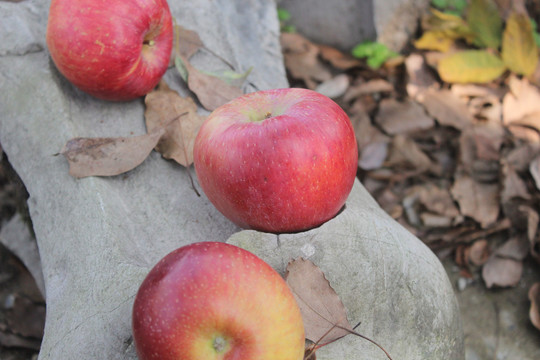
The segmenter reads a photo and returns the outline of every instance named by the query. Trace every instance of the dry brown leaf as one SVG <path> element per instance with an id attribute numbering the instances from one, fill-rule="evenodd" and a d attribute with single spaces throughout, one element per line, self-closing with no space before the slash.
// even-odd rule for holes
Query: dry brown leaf
<path id="1" fill-rule="evenodd" d="M 439 86 L 433 73 L 426 64 L 424 58 L 418 54 L 412 54 L 406 58 L 405 63 L 407 73 L 409 78 L 406 87 L 408 95 L 412 98 L 416 98 L 417 96 L 430 88 L 438 89 Z"/>
<path id="2" fill-rule="evenodd" d="M 314 342 L 319 342 L 320 344 L 329 343 L 346 335 L 350 332 L 334 326 L 337 325 L 352 331 L 352 327 L 347 319 L 346 310 L 339 297 L 331 286 L 324 274 L 317 266 L 310 261 L 302 258 L 298 258 L 289 262 L 286 270 L 285 279 L 292 291 L 301 311 L 304 323 L 305 333 L 306 338 Z M 334 329 L 328 332 L 333 326 Z"/>
<path id="3" fill-rule="evenodd" d="M 482 124 L 469 127 L 463 131 L 460 137 L 460 161 L 465 171 L 476 179 L 482 181 L 496 181 L 499 177 L 500 159 L 500 149 L 504 139 L 504 132 L 502 127 L 498 124 Z"/>
<path id="4" fill-rule="evenodd" d="M 431 228 L 450 227 L 452 224 L 452 218 L 443 215 L 430 213 L 428 212 L 424 212 L 420 214 L 420 217 L 424 226 L 427 227 Z"/>
<path id="5" fill-rule="evenodd" d="M 448 90 L 434 90 L 430 89 L 418 96 L 418 101 L 425 106 L 429 114 L 435 118 L 440 125 L 453 127 L 459 130 L 463 130 L 472 124 L 472 117 L 465 103 Z"/>
<path id="6" fill-rule="evenodd" d="M 198 99 L 204 108 L 211 111 L 224 104 L 244 94 L 241 89 L 235 86 L 229 84 L 219 77 L 204 73 L 196 68 L 189 62 L 189 58 L 197 52 L 201 48 L 205 46 L 196 32 L 189 30 L 177 25 L 175 28 L 175 42 L 176 60 L 178 60 L 184 70 L 181 72 L 188 72 L 182 76 L 187 76 L 187 84 L 189 89 L 196 94 Z"/>
<path id="7" fill-rule="evenodd" d="M 534 158 L 534 160 L 530 163 L 529 168 L 529 170 L 531 174 L 535 181 L 536 186 L 540 191 L 540 156 L 538 156 Z"/>
<path id="8" fill-rule="evenodd" d="M 540 219 L 538 212 L 529 206 L 525 205 L 520 205 L 518 208 L 519 212 L 523 213 L 526 217 L 527 221 L 527 236 L 530 242 L 532 243 L 535 241 L 538 228 Z"/>
<path id="9" fill-rule="evenodd" d="M 531 198 L 531 196 L 524 181 L 518 174 L 515 169 L 508 165 L 504 165 L 502 173 L 503 177 L 503 189 L 501 193 L 501 202 L 507 202 L 514 198 L 529 199 Z"/>
<path id="10" fill-rule="evenodd" d="M 513 259 L 517 261 L 523 261 L 528 254 L 530 250 L 530 245 L 529 241 L 525 238 L 521 236 L 516 236 L 506 241 L 501 247 L 500 247 L 494 252 L 498 257 L 505 258 Z"/>
<path id="11" fill-rule="evenodd" d="M 344 97 L 344 101 L 347 102 L 361 96 L 366 95 L 377 93 L 387 93 L 395 91 L 393 85 L 389 82 L 383 79 L 376 79 L 366 82 L 360 82 L 362 83 L 352 85 L 347 91 Z"/>
<path id="12" fill-rule="evenodd" d="M 91 176 L 113 176 L 121 174 L 133 169 L 139 165 L 146 159 L 165 131 L 162 127 L 153 133 L 132 137 L 104 138 L 75 138 L 67 142 L 60 153 L 68 160 L 69 166 L 69 174 L 75 177 L 80 178 Z"/>
<path id="13" fill-rule="evenodd" d="M 527 143 L 519 145 L 507 153 L 505 157 L 505 162 L 514 169 L 519 172 L 523 172 L 528 171 L 531 163 L 540 153 L 540 144 L 534 144 Z M 538 160 L 540 163 L 540 158 Z"/>
<path id="14" fill-rule="evenodd" d="M 388 159 L 386 165 L 403 169 L 411 169 L 420 173 L 429 170 L 436 166 L 431 160 L 412 139 L 404 135 L 396 135 L 392 140 L 390 154 Z"/>
<path id="15" fill-rule="evenodd" d="M 426 114 L 422 106 L 411 100 L 407 100 L 400 102 L 393 98 L 387 98 L 389 99 L 384 99 L 380 102 L 379 111 L 376 117 L 376 121 L 387 134 L 392 135 L 411 133 L 432 128 L 435 124 L 434 120 Z"/>
<path id="16" fill-rule="evenodd" d="M 471 263 L 477 266 L 481 266 L 487 262 L 489 258 L 489 253 L 490 251 L 488 241 L 485 239 L 481 239 L 476 241 L 469 247 L 466 255 L 467 257 L 467 262 Z"/>
<path id="17" fill-rule="evenodd" d="M 533 325 L 540 331 L 540 282 L 536 282 L 538 283 L 533 284 L 529 290 L 528 295 L 529 301 L 530 299 L 531 304 L 529 312 L 529 317 Z"/>
<path id="18" fill-rule="evenodd" d="M 196 53 L 199 49 L 204 47 L 204 45 L 198 34 L 195 31 L 189 30 L 179 25 L 175 25 L 175 27 L 177 46 L 175 47 L 178 52 L 178 54 L 188 60 Z"/>
<path id="19" fill-rule="evenodd" d="M 436 185 L 429 183 L 419 189 L 419 202 L 432 212 L 450 218 L 455 218 L 460 214 L 458 209 L 455 204 L 448 189 L 436 186 Z"/>
<path id="20" fill-rule="evenodd" d="M 157 89 L 149 93 L 145 98 L 145 104 L 146 106 L 145 115 L 147 131 L 150 133 L 165 127 L 166 131 L 157 144 L 156 150 L 162 154 L 164 158 L 174 160 L 185 167 L 190 166 L 193 162 L 193 149 L 195 138 L 199 129 L 206 117 L 197 113 L 197 106 L 192 98 L 183 98 L 175 91 L 170 89 L 163 79 Z"/>
<path id="21" fill-rule="evenodd" d="M 320 55 L 323 59 L 327 61 L 334 67 L 341 70 L 348 70 L 352 68 L 362 66 L 363 62 L 356 58 L 355 58 L 348 54 L 342 52 L 330 46 L 318 44 Z"/>
<path id="22" fill-rule="evenodd" d="M 522 262 L 511 259 L 498 257 L 499 256 L 492 256 L 485 264 L 482 269 L 482 276 L 488 288 L 495 286 L 502 287 L 512 287 L 517 285 L 521 278 L 523 270 L 523 266 Z"/>
<path id="23" fill-rule="evenodd" d="M 301 35 L 296 33 L 282 33 L 280 39 L 286 68 L 294 78 L 303 80 L 309 89 L 315 89 L 318 83 L 331 79 L 332 75 L 328 68 L 319 60 L 319 48 L 314 44 Z"/>
<path id="24" fill-rule="evenodd" d="M 456 179 L 451 189 L 452 197 L 458 202 L 461 213 L 472 218 L 481 224 L 482 228 L 487 228 L 496 222 L 499 214 L 499 188 L 497 184 L 491 184 L 481 183 L 475 180 L 471 176 L 458 174 Z"/>
<path id="25" fill-rule="evenodd" d="M 381 167 L 387 157 L 388 151 L 388 143 L 390 142 L 390 138 L 382 133 L 380 130 L 371 124 L 370 117 L 364 109 L 358 107 L 354 110 L 356 111 L 351 117 L 351 121 L 353 125 L 359 149 L 359 166 L 365 170 L 373 170 Z"/>
<path id="26" fill-rule="evenodd" d="M 515 76 L 511 76 L 508 81 L 508 85 L 510 90 L 503 98 L 503 119 L 505 126 L 520 120 L 526 116 L 540 112 L 540 90 L 535 86 L 529 83 L 527 78 L 520 79 Z"/>
<path id="27" fill-rule="evenodd" d="M 204 108 L 210 111 L 214 110 L 220 106 L 244 94 L 241 89 L 237 87 L 228 84 L 220 78 L 203 73 L 194 67 L 184 58 L 184 64 L 188 73 L 188 88 L 195 93 L 198 99 Z"/>

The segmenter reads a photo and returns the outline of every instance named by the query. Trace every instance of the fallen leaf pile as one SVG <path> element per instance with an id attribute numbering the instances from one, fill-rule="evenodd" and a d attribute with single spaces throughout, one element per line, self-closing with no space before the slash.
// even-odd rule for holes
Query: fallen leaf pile
<path id="1" fill-rule="evenodd" d="M 142 163 L 149 155 L 153 149 L 161 153 L 164 158 L 173 160 L 185 167 L 189 167 L 193 162 L 193 148 L 196 135 L 206 117 L 197 113 L 197 106 L 193 98 L 181 96 L 162 80 L 155 90 L 145 96 L 145 114 L 147 134 L 131 137 L 75 138 L 68 141 L 60 153 L 68 160 L 70 175 L 79 178 L 91 176 L 114 176 L 130 171 Z M 188 87 L 195 95 L 205 109 L 210 111 L 243 94 L 241 87 L 252 69 L 240 74 L 230 70 L 225 70 L 218 73 L 210 73 L 196 69 L 188 60 L 205 46 L 197 33 L 175 25 L 175 65 Z"/>
<path id="2" fill-rule="evenodd" d="M 294 34 L 294 43 L 290 39 L 292 34 L 283 34 L 284 54 L 291 84 L 320 90 L 330 96 L 347 111 L 355 129 L 359 150 L 359 177 L 363 184 L 389 214 L 422 240 L 441 257 L 454 256 L 463 278 L 481 276 L 488 288 L 516 286 L 522 277 L 524 259 L 532 258 L 540 263 L 540 234 L 538 228 L 540 204 L 540 93 L 535 77 L 527 78 L 510 73 L 496 82 L 485 84 L 449 84 L 440 80 L 429 63 L 430 52 L 415 52 L 406 57 L 402 64 L 387 66 L 378 71 L 370 70 L 367 64 L 358 62 L 335 49 L 330 51 Z M 332 53 L 332 59 L 346 60 L 347 67 L 337 66 L 322 53 Z M 296 68 L 303 63 L 303 72 Z"/>
<path id="3" fill-rule="evenodd" d="M 289 262 L 286 269 L 285 279 L 294 296 L 302 314 L 305 332 L 305 338 L 312 343 L 306 347 L 305 360 L 315 360 L 315 354 L 316 350 L 337 340 L 349 334 L 353 334 L 374 344 L 391 360 L 390 356 L 386 350 L 374 341 L 356 332 L 351 325 L 347 318 L 347 312 L 339 296 L 330 284 L 322 270 L 309 260 L 298 258 Z"/>

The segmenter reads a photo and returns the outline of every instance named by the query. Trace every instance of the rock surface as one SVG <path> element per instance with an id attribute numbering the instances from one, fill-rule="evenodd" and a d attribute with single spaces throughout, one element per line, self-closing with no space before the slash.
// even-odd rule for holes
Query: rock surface
<path id="1" fill-rule="evenodd" d="M 421 15 L 427 8 L 429 0 L 335 0 L 331 1 L 321 0 L 278 0 L 279 5 L 291 13 L 291 24 L 294 24 L 299 32 L 315 42 L 333 46 L 348 52 L 352 47 L 365 40 L 377 40 L 385 44 L 395 51 L 401 50 L 415 30 Z"/>
<path id="2" fill-rule="evenodd" d="M 301 233 L 276 235 L 247 230 L 234 234 L 228 242 L 242 247 L 256 254 L 283 274 L 289 260 L 301 257 L 311 260 L 321 269 L 342 300 L 348 312 L 348 319 L 353 326 L 361 322 L 357 331 L 380 344 L 395 359 L 464 359 L 464 353 L 461 321 L 458 305 L 444 268 L 436 256 L 421 242 L 386 214 L 377 204 L 361 184 L 357 181 L 343 211 L 338 216 L 316 229 Z M 318 350 L 317 360 L 330 360 L 387 359 L 384 353 L 372 344 L 354 336 L 349 335 Z"/>
<path id="3" fill-rule="evenodd" d="M 40 253 L 46 290 L 47 320 L 39 360 L 88 359 L 136 359 L 130 325 L 132 301 L 141 281 L 152 266 L 167 253 L 187 243 L 209 240 L 225 241 L 239 230 L 214 209 L 204 196 L 197 198 L 184 169 L 154 153 L 140 166 L 131 172 L 116 177 L 75 179 L 69 176 L 67 161 L 57 154 L 72 137 L 123 136 L 145 133 L 142 99 L 126 103 L 110 103 L 94 99 L 74 88 L 58 74 L 48 55 L 44 38 L 49 1 L 27 0 L 22 2 L 0 2 L 0 39 L 10 38 L 0 48 L 0 134 L 2 147 L 30 193 L 29 206 Z M 453 294 L 448 291 L 446 276 L 435 258 L 423 245 L 384 214 L 358 183 L 349 206 L 337 219 L 307 233 L 280 236 L 280 248 L 275 235 L 241 231 L 237 238 L 245 245 L 247 235 L 254 244 L 267 246 L 265 257 L 281 271 L 288 258 L 307 253 L 321 266 L 345 301 L 352 322 L 362 320 L 361 331 L 379 341 L 389 350 L 399 350 L 395 358 L 415 360 L 429 348 L 431 359 L 462 359 L 461 329 Z M 202 0 L 197 2 L 170 2 L 172 13 L 180 24 L 198 32 L 209 51 L 202 51 L 193 58 L 194 65 L 205 70 L 224 69 L 223 58 L 240 73 L 253 66 L 245 91 L 287 86 L 278 39 L 278 25 L 274 3 L 262 0 L 230 1 Z M 358 340 L 348 337 L 320 351 L 319 358 L 378 359 L 382 354 Z M 169 85 L 184 94 L 188 92 L 172 68 L 166 75 Z M 335 236 L 336 259 L 321 251 L 334 243 L 325 239 Z M 354 269 L 346 260 L 354 255 L 360 257 Z M 354 355 L 363 347 L 367 350 L 359 357 Z M 355 283 L 345 282 L 346 277 L 356 279 Z M 428 273 L 418 272 L 424 265 Z M 331 265 L 338 263 L 340 272 Z"/>

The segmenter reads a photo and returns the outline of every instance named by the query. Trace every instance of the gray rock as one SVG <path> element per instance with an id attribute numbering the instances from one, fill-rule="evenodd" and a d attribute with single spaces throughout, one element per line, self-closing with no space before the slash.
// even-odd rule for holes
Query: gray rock
<path id="1" fill-rule="evenodd" d="M 187 171 L 153 153 L 141 166 L 130 172 L 116 177 L 75 179 L 69 176 L 67 163 L 62 156 L 55 156 L 72 137 L 123 136 L 137 135 L 145 132 L 142 99 L 126 103 L 112 103 L 96 100 L 74 88 L 55 69 L 46 50 L 45 31 L 49 2 L 28 0 L 17 4 L 0 2 L 0 25 L 9 24 L 10 28 L 2 25 L 0 36 L 9 35 L 0 56 L 0 142 L 11 163 L 25 184 L 30 195 L 29 207 L 39 247 L 46 290 L 47 318 L 44 337 L 39 359 L 136 359 L 131 337 L 131 308 L 134 296 L 144 276 L 159 259 L 177 247 L 197 241 L 211 240 L 224 241 L 238 229 L 216 211 L 204 196 L 198 197 L 191 188 Z M 247 90 L 287 86 L 278 39 L 279 32 L 275 4 L 259 0 L 228 2 L 207 1 L 193 2 L 170 2 L 173 14 L 182 25 L 198 32 L 208 48 L 222 59 L 206 50 L 193 60 L 195 66 L 202 69 L 227 69 L 227 62 L 237 71 L 244 71 L 253 65 Z M 186 95 L 187 91 L 172 68 L 166 75 L 169 85 Z"/>
<path id="2" fill-rule="evenodd" d="M 48 1 L 28 0 L 14 4 L 0 1 L 0 24 L 10 23 L 14 28 L 1 27 L 0 37 L 7 34 L 12 37 L 0 53 L 0 142 L 11 163 L 25 184 L 30 195 L 29 207 L 39 248 L 46 290 L 47 320 L 39 360 L 86 359 L 136 359 L 131 336 L 131 306 L 139 284 L 152 266 L 167 253 L 185 244 L 206 240 L 225 241 L 238 230 L 213 207 L 204 196 L 198 197 L 191 188 L 187 171 L 154 153 L 141 165 L 128 173 L 116 177 L 75 179 L 69 176 L 67 161 L 57 154 L 68 140 L 74 137 L 127 136 L 145 133 L 142 99 L 126 103 L 110 103 L 94 99 L 77 90 L 58 74 L 48 55 L 44 39 Z M 423 245 L 384 214 L 357 183 L 347 209 L 338 218 L 311 232 L 279 236 L 280 248 L 276 236 L 253 232 L 241 232 L 238 238 L 253 237 L 250 241 L 268 246 L 268 255 L 273 252 L 281 256 L 268 260 L 281 270 L 289 257 L 309 254 L 321 266 L 345 301 L 351 321 L 363 321 L 360 331 L 380 342 L 391 351 L 398 349 L 397 358 L 410 359 L 431 349 L 430 357 L 436 359 L 442 348 L 448 351 L 444 359 L 459 359 L 461 349 L 459 321 L 454 299 L 436 259 Z M 223 69 L 228 64 L 241 73 L 253 65 L 246 90 L 287 86 L 278 40 L 278 26 L 274 3 L 261 0 L 226 2 L 204 0 L 196 2 L 170 2 L 173 14 L 183 26 L 198 32 L 210 51 L 201 51 L 193 60 L 195 66 L 205 70 Z M 318 352 L 321 359 L 327 358 L 326 352 L 343 355 L 334 358 L 350 359 L 363 345 L 366 350 L 359 358 L 380 358 L 381 352 L 350 336 Z M 188 92 L 172 68 L 166 75 L 169 85 L 184 94 Z M 364 259 L 353 268 L 346 260 L 353 255 Z M 330 246 L 339 251 L 331 257 L 321 250 Z M 389 335 L 390 320 L 395 321 L 395 332 Z M 409 341 L 409 348 L 404 348 L 405 339 Z M 345 281 L 345 275 L 357 282 Z"/>
<path id="3" fill-rule="evenodd" d="M 436 256 L 421 242 L 391 218 L 379 207 L 361 184 L 357 181 L 346 203 L 346 209 L 333 219 L 316 229 L 301 233 L 277 235 L 252 231 L 244 231 L 234 234 L 228 242 L 242 247 L 256 254 L 283 274 L 287 264 L 293 258 L 301 257 L 312 260 L 325 274 L 330 283 L 341 298 L 348 312 L 348 320 L 354 325 L 361 321 L 357 331 L 382 345 L 394 359 L 430 359 L 451 360 L 464 359 L 464 349 L 462 328 L 458 305 L 444 268 Z M 317 351 L 317 360 L 330 360 L 387 359 L 384 353 L 372 344 L 354 336 L 349 335 Z"/>
<path id="4" fill-rule="evenodd" d="M 324 0 L 280 0 L 279 6 L 289 11 L 292 16 L 290 22 L 295 25 L 299 32 L 315 42 L 331 45 L 347 52 L 357 44 L 367 40 L 377 40 L 385 44 L 395 51 L 400 51 L 414 32 L 417 26 L 419 17 L 427 8 L 429 0 L 339 0 L 328 1 Z"/>
<path id="5" fill-rule="evenodd" d="M 282 0 L 278 1 L 278 6 L 289 11 L 291 15 L 290 23 L 294 25 L 299 33 L 304 35 L 314 42 L 325 44 L 347 51 L 359 43 L 364 40 L 374 40 L 376 37 L 376 33 L 373 15 L 373 9 L 372 0 Z"/>

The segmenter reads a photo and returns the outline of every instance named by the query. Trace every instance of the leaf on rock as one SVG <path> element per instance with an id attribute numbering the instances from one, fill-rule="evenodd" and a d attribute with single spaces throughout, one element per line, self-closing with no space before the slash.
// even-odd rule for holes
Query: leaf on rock
<path id="1" fill-rule="evenodd" d="M 305 333 L 306 338 L 314 342 L 318 342 L 322 344 L 329 343 L 350 333 L 350 332 L 341 328 L 348 329 L 352 331 L 352 327 L 347 319 L 346 310 L 341 300 L 332 287 L 322 271 L 314 264 L 311 261 L 301 258 L 290 261 L 286 269 L 285 279 L 292 291 L 301 311 L 304 323 Z M 343 328 L 335 327 L 337 325 Z"/>
<path id="2" fill-rule="evenodd" d="M 75 177 L 80 178 L 91 176 L 113 176 L 121 174 L 133 169 L 139 165 L 146 159 L 165 131 L 163 128 L 156 131 L 145 135 L 130 137 L 104 138 L 75 138 L 67 142 L 60 153 L 68 160 L 69 166 L 69 174 Z"/>
<path id="3" fill-rule="evenodd" d="M 195 138 L 199 129 L 206 117 L 202 116 L 197 113 L 197 106 L 192 98 L 183 98 L 175 91 L 170 89 L 163 79 L 157 89 L 146 95 L 145 100 L 146 109 L 145 112 L 146 126 L 149 134 L 162 128 L 166 128 L 166 131 L 157 144 L 156 150 L 162 154 L 165 159 L 172 159 L 185 167 L 191 166 L 193 159 L 193 149 Z"/>
<path id="4" fill-rule="evenodd" d="M 315 89 L 318 83 L 331 79 L 332 75 L 328 68 L 319 60 L 319 47 L 308 40 L 299 34 L 295 33 L 282 33 L 280 39 L 286 68 L 294 78 L 299 79 L 304 81 L 309 89 Z"/>
<path id="5" fill-rule="evenodd" d="M 410 100 L 406 100 L 401 102 L 393 98 L 390 98 L 381 100 L 379 107 L 379 111 L 376 117 L 376 121 L 387 134 L 392 135 L 411 133 L 432 128 L 435 124 L 433 118 L 427 115 L 423 107 L 414 101 Z"/>
<path id="6" fill-rule="evenodd" d="M 191 65 L 190 63 L 183 59 L 188 75 L 188 86 L 190 90 L 194 92 L 205 109 L 212 111 L 224 104 L 244 94 L 241 89 L 237 87 L 228 84 L 222 80 L 220 78 L 205 74 Z"/>
<path id="7" fill-rule="evenodd" d="M 491 184 L 481 183 L 475 180 L 471 177 L 467 175 L 462 174 L 458 175 L 451 189 L 451 192 L 455 200 L 458 202 L 461 213 L 472 218 L 481 224 L 482 228 L 487 228 L 495 223 L 499 214 L 499 188 L 497 184 Z"/>
<path id="8" fill-rule="evenodd" d="M 179 25 L 175 25 L 175 39 L 177 43 L 175 47 L 176 51 L 178 52 L 177 55 L 181 56 L 188 60 L 200 49 L 204 47 L 204 45 L 198 34 L 195 31 L 189 30 Z"/>
<path id="9" fill-rule="evenodd" d="M 496 4 L 491 0 L 472 0 L 467 10 L 467 15 L 466 19 L 473 34 L 475 35 L 474 40 L 475 45 L 476 45 L 493 49 L 498 49 L 501 43 L 502 29 L 503 24 Z"/>
<path id="10" fill-rule="evenodd" d="M 528 297 L 531 303 L 529 313 L 529 317 L 532 323 L 536 328 L 540 330 L 540 281 L 531 286 L 528 293 Z"/>
<path id="11" fill-rule="evenodd" d="M 523 266 L 522 262 L 507 258 L 503 258 L 496 256 L 492 256 L 484 265 L 482 269 L 482 276 L 488 288 L 495 286 L 502 287 L 512 287 L 517 285 L 521 278 L 523 270 Z"/>
<path id="12" fill-rule="evenodd" d="M 429 114 L 435 118 L 440 125 L 453 127 L 459 130 L 463 130 L 472 125 L 472 117 L 465 103 L 448 90 L 428 90 L 418 97 L 418 99 L 426 108 Z"/>
<path id="13" fill-rule="evenodd" d="M 520 13 L 514 12 L 509 16 L 503 36 L 502 45 L 502 58 L 507 67 L 512 71 L 518 74 L 528 76 L 534 73 L 538 62 L 538 48 L 534 39 L 532 26 L 529 17 L 524 13 Z"/>
<path id="14" fill-rule="evenodd" d="M 176 54 L 175 65 L 181 76 L 185 81 L 187 78 L 187 84 L 190 90 L 194 92 L 204 108 L 211 111 L 224 104 L 244 94 L 240 88 L 228 83 L 235 83 L 239 79 L 245 79 L 251 71 L 250 69 L 243 73 L 237 73 L 233 71 L 226 70 L 220 73 L 206 73 L 196 68 L 189 62 L 189 58 L 204 46 L 198 34 L 193 31 L 188 30 L 178 25 L 174 27 L 176 31 L 175 48 Z"/>
<path id="15" fill-rule="evenodd" d="M 481 50 L 467 50 L 454 53 L 440 60 L 438 66 L 438 71 L 442 80 L 451 83 L 488 83 L 502 75 L 506 68 L 505 63 L 497 56 L 487 51 Z"/>

